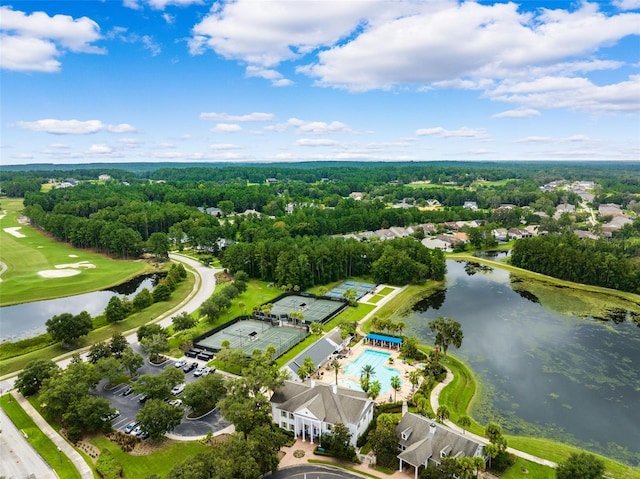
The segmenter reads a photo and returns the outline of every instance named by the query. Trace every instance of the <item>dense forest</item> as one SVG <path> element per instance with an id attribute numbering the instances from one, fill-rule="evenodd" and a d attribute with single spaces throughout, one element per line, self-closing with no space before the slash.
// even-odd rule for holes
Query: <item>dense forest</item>
<path id="1" fill-rule="evenodd" d="M 640 264 L 637 259 L 640 255 L 640 241 L 623 239 L 614 241 L 581 239 L 571 233 L 562 235 L 551 235 L 522 239 L 516 242 L 512 250 L 511 264 L 532 271 L 573 282 L 599 286 L 640 294 Z"/>

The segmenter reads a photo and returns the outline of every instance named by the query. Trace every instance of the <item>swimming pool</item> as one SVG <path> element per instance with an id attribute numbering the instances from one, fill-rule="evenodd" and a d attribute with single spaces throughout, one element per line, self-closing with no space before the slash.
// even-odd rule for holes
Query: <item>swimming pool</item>
<path id="1" fill-rule="evenodd" d="M 381 384 L 381 388 L 380 395 L 387 394 L 392 391 L 390 381 L 393 376 L 400 376 L 400 372 L 396 369 L 388 367 L 386 365 L 391 354 L 384 352 L 367 349 L 356 358 L 356 359 L 345 366 L 344 371 L 344 375 L 352 376 L 356 378 L 360 378 L 362 369 L 365 365 L 371 365 L 374 369 L 375 374 L 372 377 L 371 381 L 378 380 Z M 358 385 L 359 383 L 354 383 Z"/>

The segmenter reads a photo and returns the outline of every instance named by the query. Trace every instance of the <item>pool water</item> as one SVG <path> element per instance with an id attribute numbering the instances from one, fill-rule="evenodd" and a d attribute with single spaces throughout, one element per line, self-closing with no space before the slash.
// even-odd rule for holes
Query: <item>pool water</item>
<path id="1" fill-rule="evenodd" d="M 378 380 L 381 384 L 381 390 L 380 395 L 389 394 L 392 390 L 390 382 L 392 377 L 396 376 L 400 377 L 400 372 L 396 369 L 385 366 L 392 354 L 384 352 L 367 349 L 354 360 L 345 366 L 344 373 L 349 376 L 360 378 L 362 369 L 365 365 L 369 365 L 373 366 L 375 374 L 372 376 L 371 381 Z M 350 389 L 356 389 L 351 385 L 357 385 L 359 389 L 359 383 L 354 381 L 346 380 L 344 381 L 350 381 Z"/>

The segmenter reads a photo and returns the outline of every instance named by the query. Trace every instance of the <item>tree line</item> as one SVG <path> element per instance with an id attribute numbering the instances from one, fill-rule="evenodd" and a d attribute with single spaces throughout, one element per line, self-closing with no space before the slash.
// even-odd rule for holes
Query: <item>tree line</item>
<path id="1" fill-rule="evenodd" d="M 640 293 L 640 266 L 637 261 L 640 245 L 635 239 L 615 241 L 582 239 L 571 233 L 559 235 L 551 235 L 520 239 L 514 245 L 511 256 L 511 265 L 564 280 L 636 293 Z"/>

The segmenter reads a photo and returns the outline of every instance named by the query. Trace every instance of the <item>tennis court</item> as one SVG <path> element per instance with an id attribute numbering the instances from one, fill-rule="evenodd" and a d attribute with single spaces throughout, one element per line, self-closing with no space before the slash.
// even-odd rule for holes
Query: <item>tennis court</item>
<path id="1" fill-rule="evenodd" d="M 221 329 L 207 337 L 202 338 L 197 341 L 195 346 L 211 349 L 218 351 L 222 349 L 222 344 L 225 340 L 229 342 L 231 349 L 243 349 L 249 356 L 256 348 L 264 351 L 270 346 L 275 346 L 277 358 L 307 336 L 307 330 L 303 328 L 285 327 L 275 326 L 266 321 L 258 321 L 249 319 L 236 321 L 225 328 Z"/>
<path id="2" fill-rule="evenodd" d="M 356 300 L 358 300 L 368 293 L 373 291 L 377 285 L 373 284 L 354 281 L 347 281 L 339 285 L 334 288 L 325 295 L 338 298 L 343 298 L 344 293 L 349 289 L 354 289 L 356 292 Z"/>
<path id="3" fill-rule="evenodd" d="M 343 302 L 317 298 L 311 296 L 289 295 L 281 298 L 274 302 L 271 314 L 277 317 L 282 317 L 294 311 L 301 312 L 304 316 L 304 321 L 308 323 L 313 322 L 325 322 L 334 316 L 347 305 Z"/>

